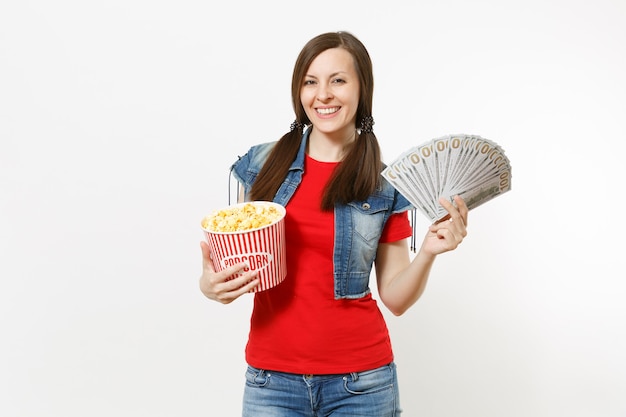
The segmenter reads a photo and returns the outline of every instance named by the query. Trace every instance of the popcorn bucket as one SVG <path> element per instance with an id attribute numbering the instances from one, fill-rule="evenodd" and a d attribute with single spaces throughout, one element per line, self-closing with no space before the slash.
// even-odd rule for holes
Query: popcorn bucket
<path id="1" fill-rule="evenodd" d="M 261 283 L 250 292 L 264 291 L 277 285 L 286 278 L 286 267 L 284 218 L 286 211 L 284 207 L 276 203 L 263 201 L 255 201 L 236 204 L 215 212 L 211 215 L 204 218 L 201 225 L 211 251 L 215 270 L 218 272 L 237 263 L 245 262 L 249 265 L 243 271 L 256 270 Z M 270 223 L 257 227 L 250 226 L 250 222 L 254 222 L 262 218 L 268 223 L 268 218 L 265 214 L 271 209 L 275 216 Z M 208 219 L 219 214 L 224 222 L 229 223 L 228 227 L 222 227 L 215 224 L 207 224 Z M 235 221 L 242 224 L 246 221 L 248 230 L 240 230 L 243 226 L 234 224 Z M 228 279 L 233 279 L 241 274 L 235 274 Z M 255 208 L 251 213 L 250 204 Z M 244 209 L 249 212 L 244 214 Z"/>

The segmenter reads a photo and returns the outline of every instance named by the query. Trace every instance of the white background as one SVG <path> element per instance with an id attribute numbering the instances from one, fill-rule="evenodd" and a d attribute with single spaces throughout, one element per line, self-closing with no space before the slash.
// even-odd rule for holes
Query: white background
<path id="1" fill-rule="evenodd" d="M 365 42 L 373 59 L 376 82 L 374 105 L 375 128 L 387 163 L 408 147 L 450 133 L 475 133 L 500 143 L 513 164 L 513 190 L 470 212 L 469 235 L 458 250 L 439 257 L 424 297 L 403 317 L 387 316 L 398 363 L 402 404 L 407 416 L 545 417 L 626 416 L 626 300 L 623 205 L 626 75 L 626 3 L 621 0 L 431 1 L 401 2 L 365 1 L 322 2 L 109 0 L 105 2 L 24 0 L 1 3 L 0 14 L 0 410 L 1 416 L 152 416 L 239 416 L 245 363 L 243 355 L 252 296 L 226 306 L 205 299 L 196 286 L 201 267 L 199 221 L 207 211 L 227 204 L 228 167 L 253 144 L 279 138 L 293 121 L 289 83 L 295 58 L 306 41 L 324 31 L 349 30 Z M 418 217 L 423 231 L 428 225 L 425 217 Z"/>

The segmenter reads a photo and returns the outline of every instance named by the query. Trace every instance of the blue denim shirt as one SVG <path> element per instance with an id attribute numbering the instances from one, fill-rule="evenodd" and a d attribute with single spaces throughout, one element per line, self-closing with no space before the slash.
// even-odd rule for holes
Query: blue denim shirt
<path id="1" fill-rule="evenodd" d="M 381 186 L 364 201 L 354 201 L 346 205 L 336 205 L 334 209 L 335 221 L 334 254 L 334 299 L 358 299 L 370 293 L 369 280 L 379 241 L 385 224 L 392 213 L 399 213 L 413 208 L 408 200 L 400 194 L 385 180 L 381 178 Z M 247 196 L 266 159 L 276 142 L 269 142 L 254 146 L 234 163 L 231 168 L 233 175 L 243 186 Z M 273 201 L 284 206 L 288 203 L 301 181 L 304 170 L 305 151 L 310 129 L 304 133 L 300 149 Z"/>

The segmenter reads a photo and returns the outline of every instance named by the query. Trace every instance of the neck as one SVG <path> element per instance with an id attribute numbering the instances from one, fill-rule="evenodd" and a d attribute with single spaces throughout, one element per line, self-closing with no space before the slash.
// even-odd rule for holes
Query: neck
<path id="1" fill-rule="evenodd" d="M 324 162 L 340 162 L 347 154 L 354 143 L 356 138 L 356 130 L 352 131 L 348 135 L 336 136 L 327 135 L 314 129 L 310 134 L 307 145 L 307 154 L 314 159 Z"/>

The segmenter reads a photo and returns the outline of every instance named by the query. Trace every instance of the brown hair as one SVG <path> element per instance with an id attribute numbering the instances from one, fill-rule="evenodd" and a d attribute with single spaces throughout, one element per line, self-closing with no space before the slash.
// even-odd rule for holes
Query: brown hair
<path id="1" fill-rule="evenodd" d="M 310 40 L 303 48 L 296 61 L 292 77 L 292 103 L 296 116 L 296 122 L 307 125 L 311 123 L 306 114 L 300 100 L 300 93 L 305 75 L 311 63 L 320 53 L 333 48 L 343 48 L 352 55 L 360 86 L 360 94 L 356 117 L 357 128 L 366 116 L 371 116 L 374 84 L 372 63 L 368 52 L 363 44 L 353 35 L 347 32 L 331 32 L 319 35 Z M 352 201 L 364 200 L 373 193 L 379 184 L 382 165 L 380 149 L 377 139 L 369 128 L 366 132 L 359 131 L 354 145 L 339 166 L 326 187 L 321 206 L 325 210 L 332 210 L 336 203 L 346 204 Z M 256 200 L 272 200 L 284 180 L 301 144 L 302 132 L 301 128 L 295 128 L 283 136 L 277 143 L 260 172 L 251 189 L 251 199 Z"/>

